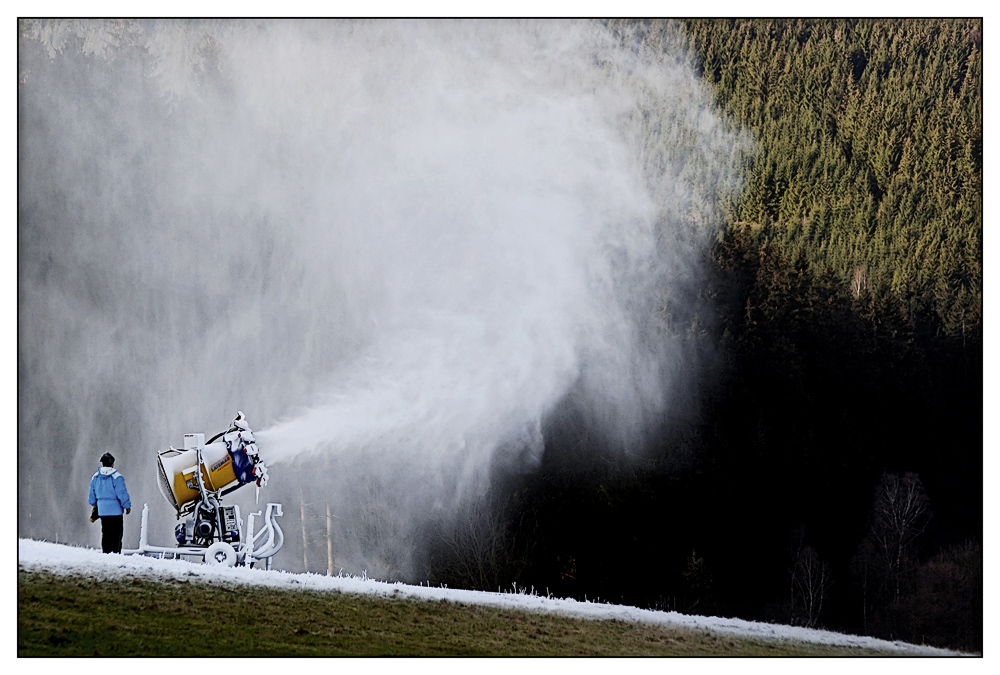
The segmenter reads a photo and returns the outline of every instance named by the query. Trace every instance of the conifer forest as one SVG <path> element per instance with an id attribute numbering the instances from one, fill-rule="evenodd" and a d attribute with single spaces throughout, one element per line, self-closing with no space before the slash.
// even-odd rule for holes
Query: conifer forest
<path id="1" fill-rule="evenodd" d="M 966 649 L 982 649 L 983 421 L 982 268 L 982 21 L 977 19 L 775 20 L 704 19 L 675 24 L 644 21 L 638 33 L 650 45 L 681 40 L 723 114 L 752 130 L 756 142 L 742 191 L 723 206 L 726 230 L 712 250 L 712 273 L 697 292 L 702 302 L 696 312 L 660 307 L 665 323 L 697 343 L 709 376 L 690 395 L 690 406 L 658 439 L 630 460 L 596 449 L 587 465 L 567 459 L 591 440 L 570 410 L 550 421 L 542 468 L 531 476 L 496 475 L 492 496 L 491 539 L 458 527 L 430 557 L 439 582 L 489 589 L 517 581 L 551 593 L 687 612 L 785 622 Z"/>

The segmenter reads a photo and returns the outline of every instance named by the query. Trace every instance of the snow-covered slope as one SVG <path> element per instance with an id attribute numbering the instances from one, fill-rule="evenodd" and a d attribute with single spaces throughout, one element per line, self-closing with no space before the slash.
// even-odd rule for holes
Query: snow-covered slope
<path id="1" fill-rule="evenodd" d="M 614 619 L 658 625 L 682 627 L 743 636 L 888 650 L 910 655 L 955 656 L 959 653 L 935 648 L 804 628 L 723 618 L 695 616 L 594 602 L 549 598 L 527 593 L 493 593 L 382 582 L 365 578 L 288 573 L 283 571 L 239 568 L 222 568 L 180 560 L 166 560 L 137 556 L 107 555 L 95 550 L 21 538 L 18 543 L 19 568 L 109 579 L 136 576 L 155 578 L 197 580 L 212 583 L 243 584 L 276 588 L 339 592 L 384 597 L 442 600 L 501 608 L 556 614 L 583 619 Z"/>

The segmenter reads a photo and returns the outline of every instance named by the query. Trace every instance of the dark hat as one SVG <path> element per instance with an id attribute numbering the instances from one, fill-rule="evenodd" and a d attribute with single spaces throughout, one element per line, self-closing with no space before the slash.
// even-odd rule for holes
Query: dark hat
<path id="1" fill-rule="evenodd" d="M 115 459 L 110 453 L 105 453 L 101 458 L 102 465 L 108 467 L 113 466 Z"/>

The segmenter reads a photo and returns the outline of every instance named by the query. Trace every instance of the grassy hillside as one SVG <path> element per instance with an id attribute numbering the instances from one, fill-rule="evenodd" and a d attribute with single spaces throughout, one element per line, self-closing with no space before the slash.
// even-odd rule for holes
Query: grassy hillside
<path id="1" fill-rule="evenodd" d="M 18 571 L 18 656 L 152 656 L 157 657 L 234 656 L 735 656 L 878 655 L 869 650 L 740 638 L 684 629 L 672 629 L 615 621 L 589 621 L 450 603 L 383 599 L 339 594 L 212 586 L 185 582 L 133 579 L 112 583 L 87 578 Z"/>

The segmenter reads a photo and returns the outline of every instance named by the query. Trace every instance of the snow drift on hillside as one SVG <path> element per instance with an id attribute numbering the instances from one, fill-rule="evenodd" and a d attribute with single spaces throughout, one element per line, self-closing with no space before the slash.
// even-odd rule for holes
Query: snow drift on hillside
<path id="1" fill-rule="evenodd" d="M 18 545 L 19 569 L 111 579 L 134 576 L 154 578 L 195 580 L 213 583 L 257 585 L 273 588 L 339 592 L 384 597 L 453 602 L 561 615 L 578 619 L 617 620 L 708 631 L 741 636 L 885 650 L 909 655 L 955 656 L 959 653 L 936 648 L 835 633 L 827 631 L 725 618 L 694 616 L 601 603 L 549 598 L 527 593 L 494 593 L 382 582 L 366 578 L 287 573 L 283 571 L 240 568 L 222 568 L 181 560 L 167 560 L 138 556 L 107 555 L 95 550 L 20 538 Z"/>

